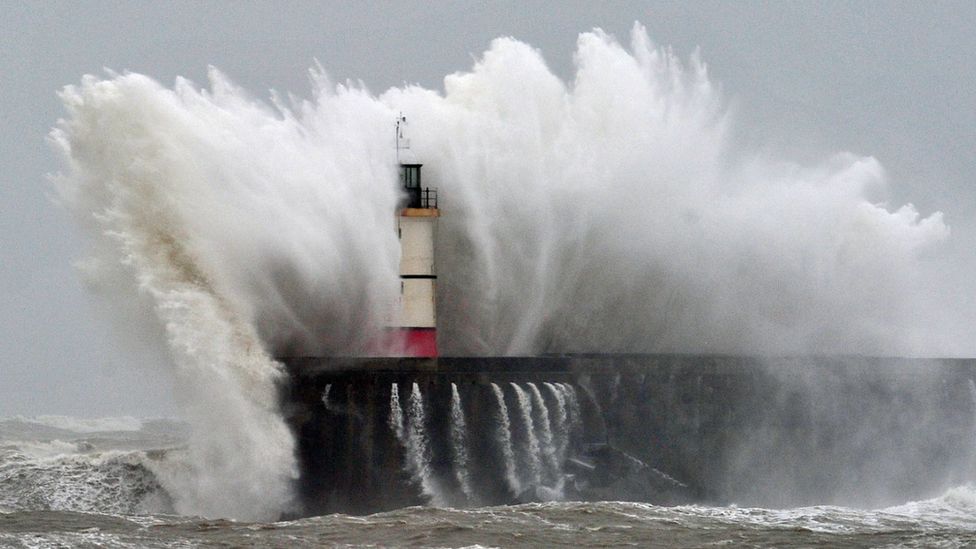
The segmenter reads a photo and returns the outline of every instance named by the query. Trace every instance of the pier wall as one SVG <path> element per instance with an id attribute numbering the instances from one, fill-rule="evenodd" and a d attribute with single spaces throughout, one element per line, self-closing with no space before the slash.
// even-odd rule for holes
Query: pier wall
<path id="1" fill-rule="evenodd" d="M 675 355 L 595 355 L 575 356 L 411 359 L 283 359 L 291 375 L 284 393 L 284 410 L 297 437 L 301 476 L 299 487 L 306 515 L 332 512 L 365 513 L 422 503 L 457 506 L 502 504 L 551 498 L 632 500 L 663 504 L 698 502 L 775 507 L 820 504 L 877 506 L 934 496 L 947 488 L 972 480 L 976 461 L 976 361 L 845 357 L 769 358 Z M 566 437 L 559 465 L 536 482 L 523 479 L 528 439 L 540 440 L 553 433 L 528 433 L 518 418 L 518 388 L 539 388 L 552 425 L 556 424 L 556 386 L 571 388 L 578 406 L 579 423 Z M 405 414 L 415 383 L 422 400 L 426 477 L 410 466 L 413 447 L 397 435 L 390 407 L 394 384 Z M 499 438 L 500 410 L 493 384 L 502 391 L 508 414 L 508 431 L 523 470 L 521 483 L 507 482 L 503 443 Z M 468 492 L 459 477 L 456 440 L 452 438 L 452 392 L 456 387 L 463 413 Z"/>

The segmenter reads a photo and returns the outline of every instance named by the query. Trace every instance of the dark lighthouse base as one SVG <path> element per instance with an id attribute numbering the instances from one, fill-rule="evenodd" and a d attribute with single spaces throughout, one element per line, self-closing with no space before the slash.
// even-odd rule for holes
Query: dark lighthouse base
<path id="1" fill-rule="evenodd" d="M 292 377 L 284 394 L 286 415 L 297 436 L 301 475 L 299 490 L 306 515 L 340 512 L 361 514 L 416 504 L 460 506 L 504 504 L 552 499 L 644 501 L 661 504 L 694 502 L 772 507 L 823 504 L 878 506 L 935 496 L 949 487 L 969 482 L 976 470 L 976 361 L 866 358 L 749 358 L 677 355 L 508 358 L 366 359 L 283 358 Z"/>

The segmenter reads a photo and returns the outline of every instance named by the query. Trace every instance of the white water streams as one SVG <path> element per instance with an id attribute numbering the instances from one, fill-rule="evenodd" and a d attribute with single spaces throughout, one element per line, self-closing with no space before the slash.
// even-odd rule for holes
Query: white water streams
<path id="1" fill-rule="evenodd" d="M 567 451 L 569 443 L 569 429 L 565 393 L 558 387 L 550 382 L 545 382 L 544 385 L 556 404 L 554 411 L 553 436 L 556 442 L 556 458 L 558 463 L 562 465 L 567 457 Z"/>
<path id="2" fill-rule="evenodd" d="M 330 395 L 332 384 L 326 384 L 322 397 L 322 401 L 326 409 L 330 409 L 331 404 L 330 401 Z"/>
<path id="3" fill-rule="evenodd" d="M 466 424 L 460 396 L 456 383 L 452 383 L 451 414 L 451 445 L 454 469 L 455 475 L 468 502 L 474 501 L 474 494 L 471 484 L 468 467 L 468 460 Z"/>
<path id="4" fill-rule="evenodd" d="M 532 381 L 522 384 L 510 382 L 514 404 L 510 414 L 502 387 L 496 383 L 490 384 L 495 407 L 477 421 L 488 421 L 490 435 L 499 455 L 503 477 L 511 495 L 521 495 L 528 487 L 534 491 L 528 497 L 544 501 L 563 500 L 567 477 L 563 468 L 577 433 L 581 433 L 582 425 L 580 406 L 575 388 L 571 384 L 544 382 L 545 390 Z M 405 468 L 433 504 L 442 505 L 447 502 L 476 503 L 479 499 L 479 490 L 473 474 L 486 464 L 474 463 L 470 458 L 468 423 L 464 409 L 461 388 L 455 383 L 451 383 L 449 411 L 446 438 L 437 435 L 434 440 L 441 441 L 434 447 L 426 422 L 424 398 L 417 383 L 413 383 L 404 414 L 401 409 L 398 384 L 391 385 L 390 402 L 390 426 L 405 449 Z M 447 493 L 448 485 L 433 470 L 434 459 L 441 464 L 449 456 L 452 472 L 460 492 Z M 446 402 L 440 404 L 432 403 L 434 407 L 447 406 Z M 485 481 L 478 477 L 477 484 Z"/>
<path id="5" fill-rule="evenodd" d="M 397 383 L 391 384 L 390 408 L 389 423 L 398 440 L 401 444 L 405 444 L 405 425 L 403 413 L 399 395 L 399 389 Z"/>
<path id="6" fill-rule="evenodd" d="M 428 497 L 432 505 L 444 505 L 445 499 L 431 471 L 431 449 L 427 432 L 423 398 L 417 383 L 413 383 L 407 403 L 407 412 L 405 417 L 401 406 L 398 383 L 392 383 L 391 388 L 389 424 L 399 442 L 403 445 L 406 460 L 405 467 L 413 479 L 420 487 L 423 494 Z"/>
<path id="7" fill-rule="evenodd" d="M 524 389 L 514 383 L 510 383 L 516 395 L 518 408 L 517 413 L 522 425 L 522 429 L 524 433 L 520 453 L 522 461 L 525 467 L 523 479 L 527 479 L 528 482 L 537 486 L 541 484 L 541 476 L 542 468 L 539 442 L 535 431 L 532 417 L 533 409 L 531 399 Z"/>
<path id="8" fill-rule="evenodd" d="M 521 490 L 521 483 L 517 474 L 515 457 L 512 443 L 510 418 L 502 389 L 495 383 L 491 383 L 492 390 L 496 400 L 498 417 L 497 429 L 496 433 L 497 441 L 502 453 L 505 471 L 505 475 L 509 488 L 513 493 L 518 494 Z"/>
<path id="9" fill-rule="evenodd" d="M 562 476 L 561 465 L 557 458 L 556 446 L 554 440 L 548 408 L 536 384 L 531 382 L 527 384 L 531 393 L 535 415 L 535 428 L 538 432 L 538 438 L 542 455 L 546 469 L 544 478 L 547 483 L 554 483 Z"/>
<path id="10" fill-rule="evenodd" d="M 332 384 L 327 384 L 323 392 L 322 401 L 326 410 L 336 414 L 347 414 L 351 413 L 361 417 L 361 415 L 344 407 L 336 406 L 332 399 Z"/>
<path id="11" fill-rule="evenodd" d="M 427 435 L 426 420 L 423 398 L 418 384 L 414 382 L 412 388 L 408 403 L 407 428 L 407 441 L 406 446 L 408 463 L 416 479 L 420 483 L 423 493 L 430 498 L 430 503 L 435 506 L 445 506 L 445 500 L 431 470 L 431 446 Z"/>
<path id="12" fill-rule="evenodd" d="M 561 389 L 566 398 L 568 417 L 568 430 L 571 435 L 582 430 L 582 418 L 580 406 L 576 391 L 572 384 L 564 383 L 558 383 L 557 387 Z"/>

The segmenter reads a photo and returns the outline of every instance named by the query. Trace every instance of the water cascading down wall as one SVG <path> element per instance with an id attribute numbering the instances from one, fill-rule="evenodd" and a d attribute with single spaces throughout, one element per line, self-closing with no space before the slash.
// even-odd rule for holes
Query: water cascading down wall
<path id="1" fill-rule="evenodd" d="M 778 506 L 825 504 L 875 506 L 932 496 L 972 478 L 976 464 L 976 361 L 863 358 L 749 358 L 683 355 L 591 355 L 576 356 L 410 359 L 283 358 L 292 375 L 285 393 L 285 411 L 297 437 L 301 476 L 298 487 L 306 515 L 334 512 L 365 513 L 417 504 L 460 507 L 551 500 L 631 500 L 661 504 L 702 503 Z"/>

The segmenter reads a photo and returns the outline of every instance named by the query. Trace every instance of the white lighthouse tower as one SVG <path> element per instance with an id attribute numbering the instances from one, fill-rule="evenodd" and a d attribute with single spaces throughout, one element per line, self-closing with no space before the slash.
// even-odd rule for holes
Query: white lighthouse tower
<path id="1" fill-rule="evenodd" d="M 391 329 L 398 333 L 396 338 L 399 356 L 424 357 L 434 357 L 438 356 L 436 331 L 436 272 L 434 254 L 434 242 L 438 219 L 440 215 L 437 202 L 437 190 L 422 186 L 421 170 L 422 164 L 415 159 L 409 149 L 409 142 L 402 137 L 406 118 L 400 115 L 396 125 L 396 142 L 400 181 L 405 197 L 398 209 L 396 228 L 401 247 L 400 276 L 400 293 Z"/>

